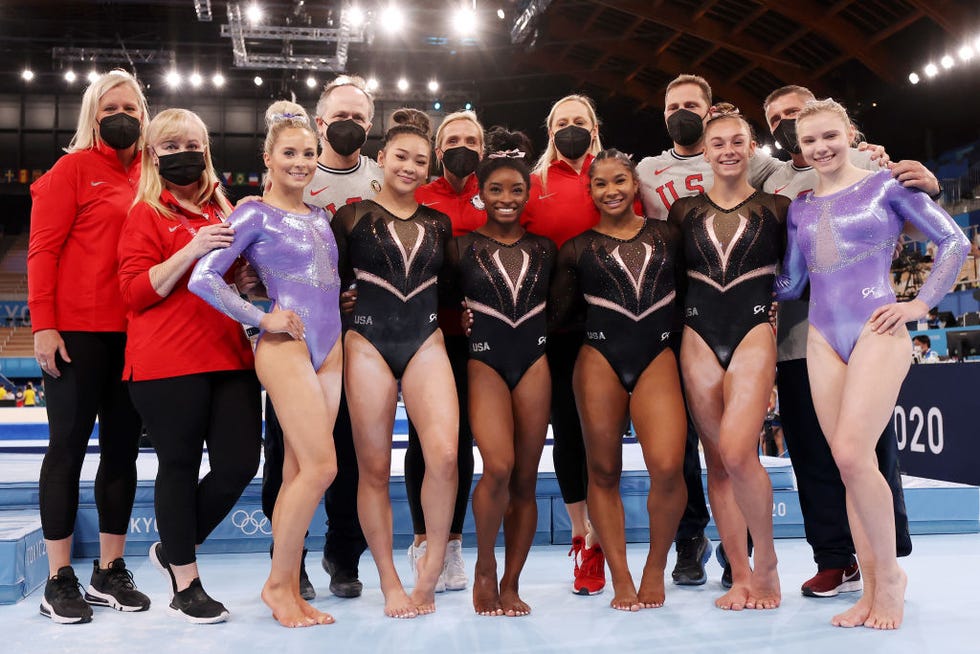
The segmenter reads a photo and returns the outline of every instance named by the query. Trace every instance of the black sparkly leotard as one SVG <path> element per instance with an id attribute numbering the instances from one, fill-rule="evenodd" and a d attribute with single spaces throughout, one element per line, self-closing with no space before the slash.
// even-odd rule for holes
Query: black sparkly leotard
<path id="1" fill-rule="evenodd" d="M 647 220 L 636 236 L 625 241 L 590 230 L 566 242 L 559 252 L 557 269 L 552 289 L 549 312 L 558 327 L 585 301 L 586 344 L 594 348 L 606 358 L 626 390 L 631 393 L 643 371 L 668 345 L 673 321 L 676 283 L 676 260 L 681 235 L 675 226 L 663 221 Z"/>
<path id="2" fill-rule="evenodd" d="M 772 299 L 772 283 L 785 247 L 786 236 L 785 221 L 790 199 L 757 192 L 732 209 L 724 209 L 714 204 L 706 194 L 682 198 L 671 207 L 668 221 L 678 225 L 683 234 L 683 253 L 687 275 L 687 287 L 684 304 L 685 324 L 699 334 L 714 353 L 722 368 L 727 369 L 736 348 L 748 332 L 756 325 L 767 322 Z"/>
<path id="3" fill-rule="evenodd" d="M 470 337 L 470 358 L 480 361 L 494 369 L 513 391 L 525 373 L 545 352 L 547 325 L 546 305 L 551 277 L 557 254 L 556 247 L 550 239 L 528 233 L 512 244 L 504 244 L 475 231 L 455 238 L 448 254 L 467 305 L 475 314 Z"/>
<path id="4" fill-rule="evenodd" d="M 451 223 L 447 215 L 421 205 L 410 218 L 400 219 L 375 202 L 368 200 L 339 208 L 332 222 L 338 246 L 341 275 L 345 289 L 356 279 L 358 292 L 357 302 L 350 320 L 350 328 L 365 337 L 379 352 L 396 378 L 401 378 L 409 362 L 425 340 L 437 329 L 438 292 L 437 282 L 452 233 Z"/>

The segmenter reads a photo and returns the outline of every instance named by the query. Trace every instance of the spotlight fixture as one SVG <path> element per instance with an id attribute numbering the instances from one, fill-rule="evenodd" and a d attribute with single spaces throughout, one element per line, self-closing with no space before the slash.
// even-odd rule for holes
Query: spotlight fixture
<path id="1" fill-rule="evenodd" d="M 246 10 L 246 17 L 249 22 L 254 25 L 261 21 L 263 17 L 263 11 L 261 7 L 257 2 L 254 2 L 248 6 Z"/>
<path id="2" fill-rule="evenodd" d="M 359 6 L 352 6 L 347 13 L 348 21 L 352 27 L 357 28 L 364 24 L 365 20 L 365 13 Z"/>
<path id="3" fill-rule="evenodd" d="M 225 80 L 224 76 L 219 72 L 213 75 L 212 79 L 212 83 L 215 87 L 220 88 L 224 86 Z"/>
<path id="4" fill-rule="evenodd" d="M 371 76 L 365 83 L 367 91 L 372 92 L 376 91 L 379 87 L 379 83 L 377 79 Z"/>
<path id="5" fill-rule="evenodd" d="M 505 19 L 505 13 L 503 9 L 499 7 L 496 13 L 498 19 L 503 20 Z"/>
<path id="6" fill-rule="evenodd" d="M 940 62 L 943 68 L 948 70 L 952 68 L 955 64 L 955 60 L 950 55 L 946 55 L 942 57 Z"/>
<path id="7" fill-rule="evenodd" d="M 257 88 L 263 85 L 263 79 L 259 76 L 258 75 L 253 78 L 253 82 Z"/>
<path id="8" fill-rule="evenodd" d="M 963 45 L 958 51 L 958 55 L 961 61 L 966 62 L 971 60 L 975 54 L 973 48 L 969 45 Z"/>
<path id="9" fill-rule="evenodd" d="M 909 74 L 908 78 L 910 83 L 914 85 L 918 84 L 920 80 L 920 78 L 918 74 L 914 72 L 913 72 Z"/>
<path id="10" fill-rule="evenodd" d="M 406 78 L 402 77 L 397 82 L 397 86 L 398 90 L 404 92 L 408 90 L 410 85 Z"/>
<path id="11" fill-rule="evenodd" d="M 69 70 L 64 73 L 64 78 L 68 83 L 72 83 L 77 80 L 77 76 L 73 70 Z"/>
<path id="12" fill-rule="evenodd" d="M 29 68 L 26 68 L 22 71 L 21 76 L 24 81 L 29 82 L 34 79 L 35 75 Z"/>
<path id="13" fill-rule="evenodd" d="M 925 66 L 924 71 L 927 76 L 931 78 L 936 76 L 938 73 L 938 67 L 934 63 L 930 63 Z"/>
<path id="14" fill-rule="evenodd" d="M 203 78 L 199 73 L 195 72 L 190 75 L 189 80 L 191 87 L 198 88 L 203 84 Z"/>
<path id="15" fill-rule="evenodd" d="M 442 104 L 440 101 L 436 100 L 433 104 L 433 109 L 436 111 L 440 111 L 442 108 Z"/>
<path id="16" fill-rule="evenodd" d="M 453 26 L 457 34 L 463 37 L 471 37 L 477 32 L 477 16 L 475 11 L 471 8 L 461 7 L 454 12 L 452 20 Z"/>
<path id="17" fill-rule="evenodd" d="M 166 83 L 170 88 L 175 89 L 179 87 L 181 83 L 181 76 L 176 70 L 172 70 L 166 74 L 165 79 Z"/>
<path id="18" fill-rule="evenodd" d="M 403 12 L 397 7 L 392 4 L 387 7 L 381 12 L 380 23 L 388 33 L 394 33 L 402 29 L 405 24 L 405 17 Z"/>
<path id="19" fill-rule="evenodd" d="M 430 92 L 434 93 L 439 90 L 439 84 L 437 80 L 433 79 L 428 82 L 427 87 Z"/>
<path id="20" fill-rule="evenodd" d="M 306 80 L 306 84 L 308 88 L 315 88 L 317 84 L 316 80 L 313 76 L 309 76 Z"/>
<path id="21" fill-rule="evenodd" d="M 96 82 L 100 78 L 100 74 L 95 70 L 91 70 L 87 76 L 87 80 L 90 84 Z"/>

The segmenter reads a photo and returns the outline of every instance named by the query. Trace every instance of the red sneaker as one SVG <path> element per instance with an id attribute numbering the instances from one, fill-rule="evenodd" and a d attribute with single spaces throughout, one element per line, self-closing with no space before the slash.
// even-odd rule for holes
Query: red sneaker
<path id="1" fill-rule="evenodd" d="M 812 578 L 804 583 L 801 588 L 803 596 L 814 597 L 833 597 L 841 593 L 858 591 L 862 589 L 862 582 L 859 568 L 857 562 L 846 568 L 833 568 L 821 570 Z"/>
<path id="2" fill-rule="evenodd" d="M 572 547 L 569 552 L 569 556 L 573 556 L 574 564 L 574 572 L 573 593 L 580 595 L 593 595 L 601 593 L 605 585 L 604 564 L 604 556 L 600 546 L 596 545 L 590 548 L 585 548 L 585 539 L 581 536 L 574 536 L 572 542 Z"/>

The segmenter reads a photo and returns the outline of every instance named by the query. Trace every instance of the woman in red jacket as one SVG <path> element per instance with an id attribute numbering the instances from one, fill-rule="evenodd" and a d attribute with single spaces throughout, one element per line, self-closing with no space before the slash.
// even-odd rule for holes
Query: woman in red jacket
<path id="1" fill-rule="evenodd" d="M 138 82 L 127 72 L 116 70 L 101 77 L 86 89 L 75 134 L 64 156 L 30 188 L 33 201 L 28 262 L 29 307 L 34 331 L 35 355 L 44 375 L 50 438 L 39 479 L 39 502 L 50 572 L 41 605 L 41 613 L 59 623 L 89 622 L 93 615 L 88 603 L 130 612 L 148 609 L 150 600 L 136 589 L 122 558 L 135 494 L 140 420 L 121 381 L 125 343 L 126 313 L 117 282 L 116 250 L 122 224 L 133 201 L 140 174 L 140 147 L 147 106 Z M 83 601 L 71 563 L 72 537 L 77 513 L 80 470 L 97 415 L 99 419 L 100 464 L 94 485 L 99 517 L 100 553 Z"/>
<path id="2" fill-rule="evenodd" d="M 119 284 L 130 313 L 124 375 L 134 403 L 142 417 L 160 462 L 155 485 L 155 510 L 161 541 L 150 547 L 150 560 L 168 579 L 171 596 L 170 608 L 193 623 L 223 622 L 229 614 L 223 605 L 209 597 L 201 585 L 194 551 L 229 512 L 255 474 L 258 465 L 261 434 L 260 386 L 255 374 L 253 354 L 240 324 L 214 309 L 187 289 L 188 278 L 196 261 L 210 250 L 229 246 L 234 230 L 222 221 L 233 210 L 223 194 L 211 162 L 207 130 L 199 116 L 185 109 L 166 109 L 149 122 L 137 200 L 124 225 L 124 237 L 119 244 Z M 209 471 L 199 482 L 199 473 L 204 445 L 208 447 Z"/>
<path id="3" fill-rule="evenodd" d="M 599 213 L 591 197 L 588 171 L 595 155 L 602 150 L 598 132 L 598 119 L 591 98 L 579 95 L 570 95 L 556 101 L 547 117 L 548 145 L 532 171 L 530 196 L 520 221 L 530 232 L 548 237 L 560 248 L 565 241 L 595 226 L 599 220 Z M 571 524 L 574 570 L 573 593 L 586 595 L 600 593 L 605 584 L 604 555 L 588 523 L 586 504 L 588 482 L 584 442 L 572 386 L 573 367 L 584 338 L 584 329 L 581 324 L 548 335 L 547 356 L 552 378 L 551 417 L 554 439 L 553 455 L 556 474 Z"/>

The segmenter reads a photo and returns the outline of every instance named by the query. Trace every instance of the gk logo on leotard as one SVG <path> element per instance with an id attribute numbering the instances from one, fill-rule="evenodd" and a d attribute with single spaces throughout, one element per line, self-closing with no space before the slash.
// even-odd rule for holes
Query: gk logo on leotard
<path id="1" fill-rule="evenodd" d="M 867 298 L 871 296 L 875 291 L 875 287 L 866 287 L 861 290 L 861 293 L 863 298 Z"/>
<path id="2" fill-rule="evenodd" d="M 755 315 L 757 315 L 766 311 L 766 309 L 765 305 L 755 305 L 753 309 L 754 316 Z"/>
<path id="3" fill-rule="evenodd" d="M 272 535 L 271 523 L 260 508 L 250 512 L 240 509 L 234 512 L 231 516 L 231 521 L 233 525 L 241 530 L 243 534 L 251 536 L 260 533 L 267 535 Z"/>
<path id="4" fill-rule="evenodd" d="M 490 344 L 487 342 L 481 342 L 477 343 L 471 343 L 471 351 L 476 352 L 485 352 L 491 350 Z"/>
<path id="5" fill-rule="evenodd" d="M 662 342 L 668 339 L 670 335 L 670 331 L 667 331 L 662 333 L 661 338 L 661 342 Z"/>
<path id="6" fill-rule="evenodd" d="M 547 340 L 546 336 L 542 336 L 538 338 L 538 345 L 540 346 L 545 345 Z"/>
<path id="7" fill-rule="evenodd" d="M 436 321 L 437 317 L 437 314 L 435 313 L 431 313 L 429 317 L 429 323 Z"/>
<path id="8" fill-rule="evenodd" d="M 353 319 L 354 324 L 361 325 L 373 325 L 373 321 L 371 316 L 355 315 Z"/>

